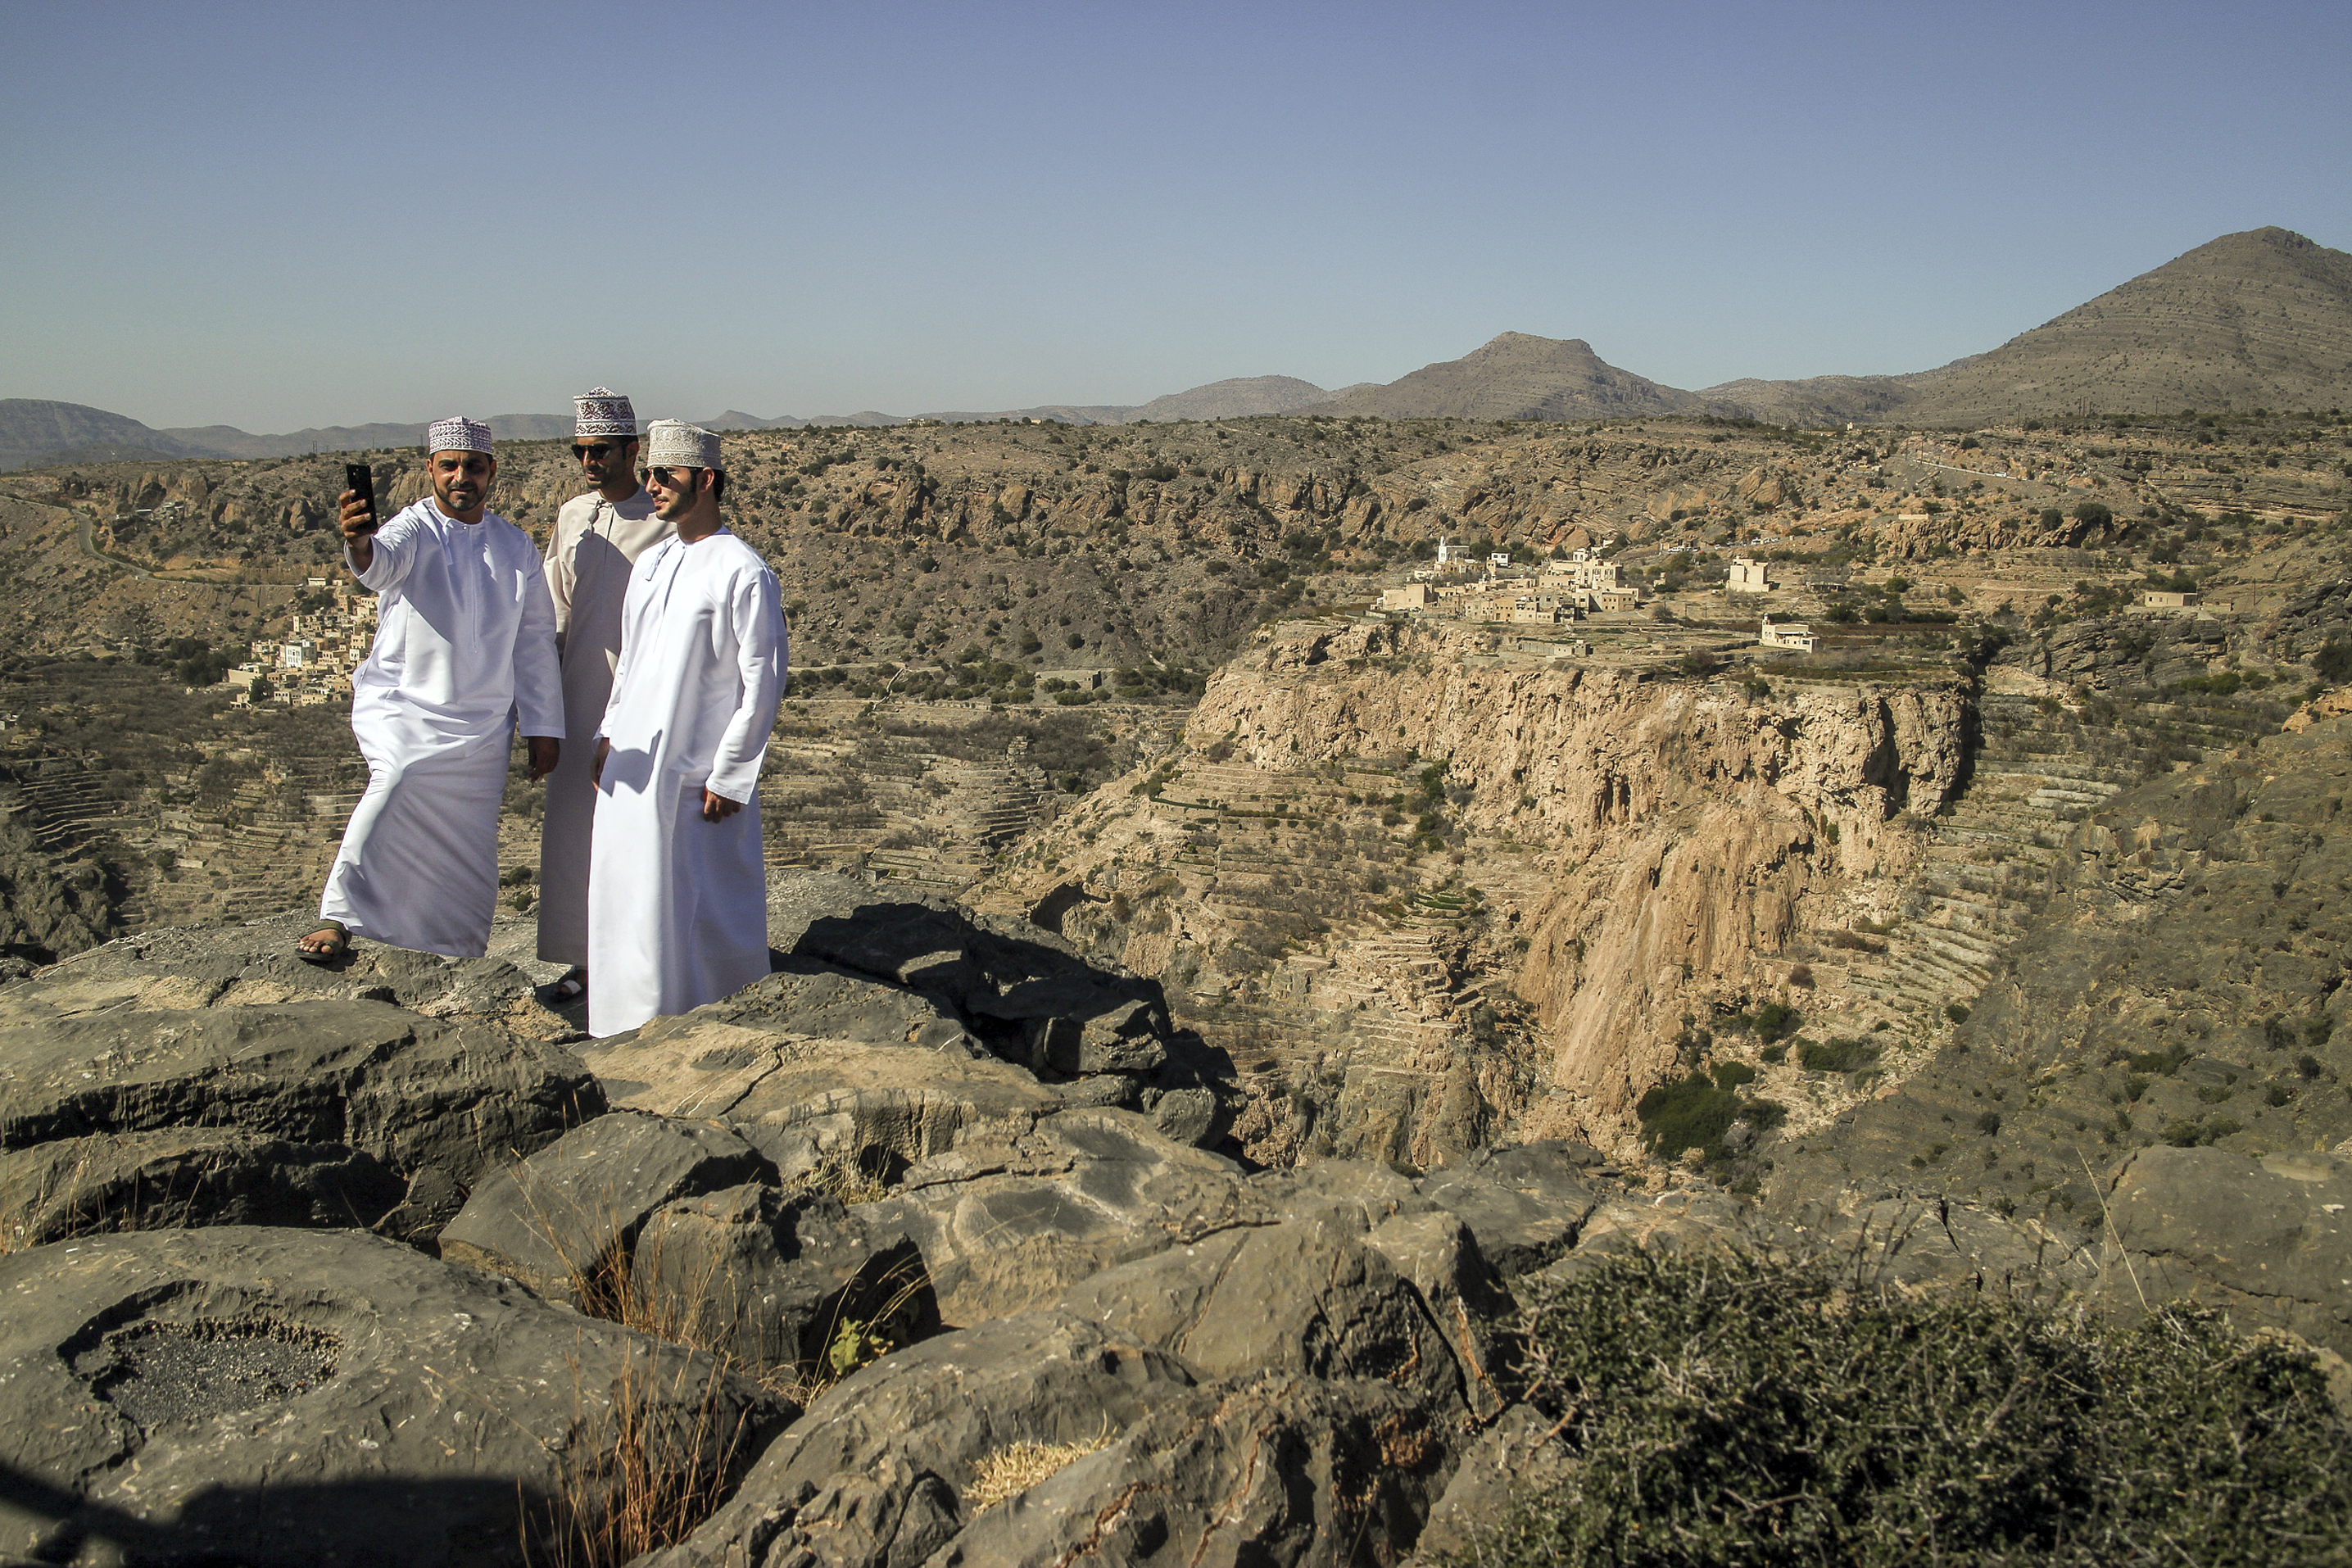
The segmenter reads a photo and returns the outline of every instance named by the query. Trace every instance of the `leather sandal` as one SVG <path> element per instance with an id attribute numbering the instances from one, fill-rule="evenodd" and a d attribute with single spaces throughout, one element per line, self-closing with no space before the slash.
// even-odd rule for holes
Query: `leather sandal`
<path id="1" fill-rule="evenodd" d="M 321 965 L 331 964 L 349 956 L 352 950 L 352 934 L 347 927 L 338 921 L 323 920 L 317 927 L 300 939 L 297 946 L 297 956 L 308 963 Z M 325 938 L 325 945 L 314 947 L 310 944 Z"/>

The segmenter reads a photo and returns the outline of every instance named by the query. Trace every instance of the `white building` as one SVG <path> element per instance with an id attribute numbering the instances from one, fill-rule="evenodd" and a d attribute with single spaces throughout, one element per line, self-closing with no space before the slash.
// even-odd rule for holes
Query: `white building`
<path id="1" fill-rule="evenodd" d="M 1734 558 L 1731 563 L 1726 592 L 1737 594 L 1760 594 L 1769 591 L 1766 563 L 1742 556 Z"/>
<path id="2" fill-rule="evenodd" d="M 1775 626 L 1768 613 L 1761 619 L 1759 636 L 1760 647 L 1774 648 L 1783 648 L 1810 653 L 1816 650 L 1818 639 L 1804 623 L 1784 623 Z"/>

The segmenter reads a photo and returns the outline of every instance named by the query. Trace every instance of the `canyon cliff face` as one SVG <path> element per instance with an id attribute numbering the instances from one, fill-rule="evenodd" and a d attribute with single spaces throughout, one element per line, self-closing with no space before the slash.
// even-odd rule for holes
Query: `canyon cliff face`
<path id="1" fill-rule="evenodd" d="M 1675 1072 L 1694 1026 L 1789 996 L 1792 950 L 1822 928 L 1893 918 L 1925 844 L 1919 827 L 1960 785 L 1971 697 L 1967 678 L 1937 671 L 1888 679 L 1709 679 L 1633 662 L 1502 651 L 1508 639 L 1477 628 L 1354 622 L 1271 630 L 1213 679 L 1181 744 L 1149 773 L 1103 792 L 984 889 L 982 898 L 1059 913 L 1065 931 L 1169 983 L 1179 1012 L 1252 1005 L 1322 1028 L 1333 1049 L 1279 1086 L 1302 1111 L 1336 1073 L 1340 1092 L 1320 1116 L 1336 1145 L 1367 1133 L 1348 1114 L 1360 1070 L 1433 1079 L 1400 1128 L 1381 1123 L 1372 1152 L 1438 1159 L 1470 1131 L 1512 1121 L 1624 1147 L 1640 1095 Z M 1849 1012 L 1860 1030 L 1884 1016 L 1874 996 L 1820 992 L 1805 996 L 1809 1016 Z M 1420 1026 L 1407 1061 L 1375 1046 L 1381 1016 Z M 1499 1053 L 1532 1066 L 1515 1089 L 1489 1058 Z M 1415 955 L 1397 943 L 1434 916 L 1443 925 Z M 1279 952 L 1251 934 L 1271 925 L 1284 932 Z"/>

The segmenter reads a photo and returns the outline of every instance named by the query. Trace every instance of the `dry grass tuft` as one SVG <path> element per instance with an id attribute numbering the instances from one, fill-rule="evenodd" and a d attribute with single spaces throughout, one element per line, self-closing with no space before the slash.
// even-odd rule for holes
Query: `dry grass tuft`
<path id="1" fill-rule="evenodd" d="M 656 1361 L 634 1350 L 627 1352 L 608 1407 L 582 1421 L 583 1431 L 568 1447 L 581 1461 L 566 1466 L 556 1498 L 537 1513 L 526 1507 L 522 1522 L 524 1557 L 532 1568 L 613 1568 L 685 1538 L 725 1500 L 733 1483 L 747 1436 L 748 1413 L 730 1414 L 723 1388 L 728 1373 L 723 1364 L 681 1358 L 667 1389 Z M 583 1410 L 598 1402 L 583 1398 Z"/>
<path id="2" fill-rule="evenodd" d="M 1076 1443 L 1054 1444 L 1019 1441 L 986 1455 L 976 1464 L 972 1481 L 964 1489 L 962 1500 L 973 1513 L 986 1510 L 1044 1481 L 1061 1469 L 1107 1446 L 1111 1436 L 1107 1431 L 1089 1440 Z"/>
<path id="3" fill-rule="evenodd" d="M 882 1173 L 862 1161 L 855 1151 L 826 1150 L 819 1164 L 792 1179 L 786 1185 L 789 1193 L 819 1192 L 830 1194 L 849 1206 L 879 1201 L 889 1194 L 889 1183 Z"/>

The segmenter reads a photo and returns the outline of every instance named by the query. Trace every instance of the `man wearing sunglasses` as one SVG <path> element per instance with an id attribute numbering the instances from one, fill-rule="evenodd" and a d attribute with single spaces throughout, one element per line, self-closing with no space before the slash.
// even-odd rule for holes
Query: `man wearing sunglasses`
<path id="1" fill-rule="evenodd" d="M 632 400 L 601 386 L 575 398 L 575 437 L 571 449 L 592 489 L 562 507 L 545 554 L 545 573 L 554 606 L 568 734 L 583 738 L 593 734 L 604 711 L 620 648 L 623 601 L 635 560 L 674 531 L 637 479 L 639 440 Z M 588 896 L 595 795 L 591 775 L 591 748 L 583 742 L 569 749 L 548 781 L 539 877 L 538 958 L 568 965 L 570 971 L 541 992 L 544 999 L 558 1005 L 582 997 L 588 984 Z"/>
<path id="2" fill-rule="evenodd" d="M 646 485 L 675 535 L 639 558 L 626 592 L 619 662 L 595 745 L 596 822 L 589 889 L 589 1033 L 601 1038 L 726 996 L 769 973 L 763 857 L 757 786 L 788 665 L 778 580 L 758 553 L 720 523 L 719 500 L 726 482 L 717 435 L 667 419 L 648 426 Z"/>
<path id="3" fill-rule="evenodd" d="M 341 493 L 340 521 L 351 570 L 379 598 L 379 628 L 370 655 L 353 673 L 352 729 L 370 773 L 325 886 L 319 926 L 298 943 L 303 958 L 327 963 L 347 953 L 352 935 L 455 958 L 483 955 L 496 906 L 499 816 L 518 717 L 535 781 L 555 768 L 565 732 L 551 605 L 537 551 L 523 531 L 486 509 L 497 468 L 488 426 L 459 416 L 430 425 L 425 447 L 431 493 L 382 523 L 353 491 Z"/>

